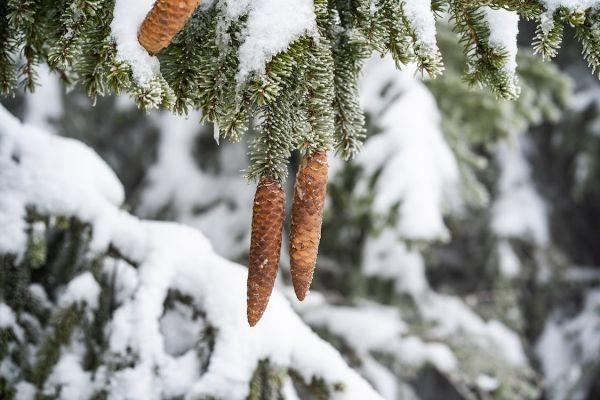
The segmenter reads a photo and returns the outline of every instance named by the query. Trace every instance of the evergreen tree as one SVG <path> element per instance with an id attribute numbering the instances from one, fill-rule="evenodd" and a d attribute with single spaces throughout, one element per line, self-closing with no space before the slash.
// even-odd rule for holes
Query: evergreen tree
<path id="1" fill-rule="evenodd" d="M 595 2 L 515 1 L 314 1 L 314 26 L 303 20 L 306 1 L 281 2 L 298 16 L 269 42 L 251 42 L 260 35 L 260 15 L 268 5 L 288 17 L 274 2 L 244 1 L 237 9 L 226 0 L 202 4 L 168 46 L 151 57 L 123 31 L 138 18 L 122 1 L 6 1 L 0 8 L 0 88 L 10 111 L 37 126 L 87 142 L 115 171 L 124 185 L 122 200 L 105 172 L 88 173 L 88 155 L 66 152 L 81 159 L 81 176 L 73 165 L 49 175 L 31 159 L 45 160 L 44 152 L 27 152 L 28 128 L 18 128 L 4 115 L 0 121 L 3 198 L 24 200 L 28 209 L 20 219 L 11 204 L 1 200 L 2 239 L 14 230 L 14 218 L 21 220 L 26 239 L 18 249 L 2 246 L 0 277 L 0 398 L 200 398 L 376 398 L 332 353 L 331 348 L 309 335 L 284 311 L 278 294 L 264 322 L 265 345 L 238 323 L 224 323 L 223 312 L 244 323 L 236 298 L 244 299 L 238 276 L 196 236 L 189 246 L 185 233 L 121 222 L 129 232 L 107 231 L 97 214 L 95 194 L 80 204 L 80 193 L 97 193 L 143 217 L 178 221 L 202 229 L 220 255 L 246 262 L 253 192 L 238 175 L 242 168 L 250 180 L 275 179 L 291 194 L 290 180 L 306 156 L 323 150 L 338 153 L 345 162 L 333 160 L 314 292 L 305 305 L 294 301 L 286 267 L 280 285 L 305 322 L 343 355 L 345 363 L 361 374 L 385 399 L 479 398 L 483 399 L 596 398 L 599 361 L 592 337 L 598 319 L 597 272 L 596 219 L 597 82 L 583 64 L 598 68 L 598 7 Z M 63 186 L 69 201 L 54 203 L 10 179 L 30 171 Z M 21 94 L 49 81 L 39 64 L 45 64 L 69 91 L 54 98 L 63 111 L 47 110 L 48 93 Z M 518 15 L 530 21 L 535 56 L 526 48 L 515 51 Z M 546 349 L 560 344 L 565 367 L 554 367 Z M 141 109 L 168 108 L 147 118 L 119 93 L 126 92 Z M 578 84 L 542 59 L 556 57 Z M 156 273 L 167 268 L 177 271 L 174 281 Z M 422 84 L 410 76 L 413 70 L 427 77 Z M 84 177 L 76 191 L 66 183 Z M 246 354 L 236 346 L 265 349 Z M 311 359 L 313 352 L 326 354 L 325 361 Z M 69 145 L 53 142 L 58 155 Z M 296 351 L 292 338 L 309 347 Z M 287 339 L 268 343 L 275 333 Z M 282 263 L 288 265 L 284 239 Z M 220 135 L 232 142 L 217 144 Z M 386 58 L 370 59 L 372 51 Z M 176 377 L 169 370 L 190 374 Z"/>

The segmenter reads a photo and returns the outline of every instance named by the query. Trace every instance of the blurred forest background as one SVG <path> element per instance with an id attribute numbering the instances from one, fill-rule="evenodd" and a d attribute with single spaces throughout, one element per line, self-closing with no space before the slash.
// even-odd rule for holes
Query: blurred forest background
<path id="1" fill-rule="evenodd" d="M 559 57 L 547 63 L 529 53 L 533 27 L 522 21 L 519 40 L 523 45 L 517 62 L 522 94 L 516 102 L 498 100 L 485 89 L 470 88 L 462 81 L 463 56 L 455 34 L 442 24 L 437 28 L 447 72 L 435 80 L 422 80 L 411 71 L 398 72 L 390 59 L 374 58 L 368 63 L 361 81 L 362 104 L 367 114 L 368 136 L 362 153 L 350 163 L 333 160 L 318 264 L 312 293 L 302 305 L 294 299 L 286 259 L 286 242 L 277 287 L 285 293 L 303 320 L 340 351 L 345 359 L 387 399 L 600 399 L 600 84 L 581 59 L 579 45 L 568 29 Z M 247 165 L 246 144 L 215 143 L 212 125 L 201 125 L 197 114 L 182 117 L 160 112 L 145 114 L 124 97 L 100 97 L 95 105 L 77 88 L 66 90 L 57 78 L 40 72 L 40 85 L 34 93 L 1 99 L 4 105 L 22 120 L 56 134 L 76 138 L 91 146 L 113 168 L 125 187 L 127 210 L 144 218 L 175 221 L 198 228 L 209 238 L 217 253 L 235 262 L 246 263 L 254 189 L 239 174 Z M 287 179 L 288 197 L 294 180 Z"/>

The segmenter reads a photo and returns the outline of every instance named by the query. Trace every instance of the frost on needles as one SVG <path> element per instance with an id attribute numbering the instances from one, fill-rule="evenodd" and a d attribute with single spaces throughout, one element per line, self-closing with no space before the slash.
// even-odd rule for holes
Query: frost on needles
<path id="1" fill-rule="evenodd" d="M 281 181 L 285 178 L 287 159 L 293 149 L 335 148 L 346 160 L 358 154 L 364 135 L 364 120 L 357 96 L 357 81 L 364 61 L 373 52 L 391 55 L 399 68 L 413 62 L 423 74 L 433 77 L 443 72 L 443 62 L 436 43 L 436 20 L 450 20 L 462 43 L 467 63 L 465 77 L 471 84 L 488 86 L 498 97 L 512 99 L 520 94 L 515 66 L 517 24 L 519 17 L 537 20 L 538 29 L 533 48 L 545 58 L 556 56 L 565 23 L 573 26 L 582 45 L 583 55 L 594 72 L 600 67 L 600 2 L 596 0 L 431 0 L 369 0 L 328 2 L 324 0 L 215 0 L 204 2 L 168 47 L 153 57 L 138 44 L 136 35 L 145 14 L 153 4 L 153 0 L 53 0 L 44 2 L 8 0 L 0 5 L 0 48 L 0 92 L 9 93 L 19 86 L 33 91 L 36 81 L 36 64 L 46 63 L 68 84 L 82 86 L 93 99 L 111 92 L 128 92 L 142 108 L 167 107 L 184 114 L 191 109 L 201 109 L 203 119 L 215 122 L 222 137 L 237 141 L 253 120 L 255 135 L 247 176 L 255 180 L 267 175 Z"/>

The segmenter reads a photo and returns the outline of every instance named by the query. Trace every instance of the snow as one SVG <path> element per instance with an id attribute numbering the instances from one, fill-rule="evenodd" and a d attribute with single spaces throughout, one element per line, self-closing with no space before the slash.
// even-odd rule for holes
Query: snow
<path id="1" fill-rule="evenodd" d="M 553 12 L 559 8 L 559 7 L 563 7 L 573 11 L 582 11 L 588 8 L 600 6 L 600 0 L 542 0 L 540 1 L 549 12 Z"/>
<path id="2" fill-rule="evenodd" d="M 499 355 L 512 365 L 524 365 L 527 359 L 517 334 L 498 321 L 494 320 L 485 321 L 465 305 L 463 301 L 456 297 L 436 293 L 429 286 L 426 279 L 423 259 L 417 250 L 407 251 L 404 244 L 400 243 L 388 229 L 381 237 L 387 238 L 379 243 L 377 238 L 370 239 L 366 249 L 365 270 L 369 274 L 396 280 L 396 291 L 411 295 L 419 311 L 420 316 L 433 324 L 428 336 L 442 340 L 451 340 L 458 335 L 468 335 L 471 342 L 487 351 L 500 351 Z M 420 338 L 403 338 L 399 344 L 395 344 L 398 359 L 409 365 L 419 365 L 425 361 L 433 362 L 440 369 L 445 371 L 454 369 L 457 363 L 453 354 L 445 345 L 428 343 L 424 345 Z M 375 333 L 359 330 L 356 335 L 364 338 Z M 388 350 L 391 346 L 392 340 L 380 340 L 385 343 Z M 363 321 L 358 316 L 354 321 Z M 388 320 L 387 325 L 392 324 Z"/>
<path id="3" fill-rule="evenodd" d="M 35 386 L 28 382 L 22 381 L 15 385 L 16 392 L 15 396 L 15 400 L 34 400 L 37 391 Z"/>
<path id="4" fill-rule="evenodd" d="M 108 243 L 113 220 L 122 218 L 122 212 L 115 207 L 122 203 L 124 195 L 123 188 L 115 175 L 89 147 L 75 140 L 63 139 L 51 136 L 29 125 L 23 125 L 3 108 L 0 109 L 0 191 L 4 194 L 0 199 L 0 224 L 3 228 L 0 232 L 0 252 L 22 255 L 26 241 L 25 224 L 23 217 L 28 206 L 36 207 L 40 212 L 52 212 L 58 215 L 73 215 L 85 221 L 89 221 L 97 232 L 92 243 L 92 247 L 98 249 L 105 247 Z M 78 195 L 69 196 L 70 192 Z"/>
<path id="5" fill-rule="evenodd" d="M 246 16 L 245 26 L 239 39 L 241 44 L 238 50 L 238 55 L 240 64 L 237 79 L 241 83 L 253 72 L 264 73 L 266 64 L 278 53 L 286 50 L 292 42 L 304 35 L 317 36 L 317 30 L 313 2 L 309 0 L 215 0 L 203 5 L 203 9 L 215 5 L 219 11 L 219 32 L 225 32 L 228 26 Z M 147 83 L 159 73 L 160 67 L 158 59 L 148 53 L 138 42 L 138 31 L 145 17 L 154 4 L 154 0 L 116 0 L 111 27 L 111 34 L 117 45 L 117 59 L 131 65 L 134 79 L 142 85 Z M 224 37 L 220 39 L 225 45 L 228 39 Z"/>
<path id="6" fill-rule="evenodd" d="M 365 66 L 363 78 L 360 83 L 363 108 L 377 120 L 382 131 L 366 141 L 362 152 L 355 158 L 369 176 L 382 167 L 381 175 L 374 188 L 374 211 L 385 214 L 395 203 L 400 203 L 400 216 L 397 232 L 404 238 L 418 240 L 448 239 L 448 232 L 443 221 L 444 208 L 456 207 L 459 202 L 459 191 L 460 181 L 456 160 L 441 132 L 439 111 L 431 92 L 408 71 L 398 71 L 390 57 L 383 58 L 372 58 Z"/>
<path id="7" fill-rule="evenodd" d="M 554 23 L 553 18 L 554 13 L 560 8 L 564 8 L 572 12 L 582 12 L 589 8 L 596 8 L 600 7 L 600 0 L 542 0 L 540 1 L 546 10 L 542 15 L 541 18 L 543 32 L 547 34 L 551 31 Z"/>
<path id="8" fill-rule="evenodd" d="M 117 260 L 110 258 L 105 260 L 103 272 L 111 278 L 116 275 L 115 284 L 115 300 L 117 304 L 121 304 L 132 297 L 139 282 L 138 276 L 135 268 L 123 260 Z"/>
<path id="9" fill-rule="evenodd" d="M 400 319 L 398 308 L 373 305 L 350 307 L 323 305 L 304 314 L 304 319 L 311 325 L 323 326 L 334 334 L 341 336 L 355 349 L 359 351 L 367 351 L 374 348 L 385 347 L 392 340 L 406 330 L 405 324 Z"/>
<path id="10" fill-rule="evenodd" d="M 492 392 L 499 388 L 500 386 L 500 382 L 496 379 L 488 375 L 484 374 L 479 374 L 476 379 L 476 383 L 479 388 L 480 389 L 485 392 Z"/>
<path id="11" fill-rule="evenodd" d="M 425 342 L 420 338 L 416 336 L 407 336 L 394 343 L 390 343 L 389 349 L 393 352 L 400 362 L 408 366 L 419 367 L 426 364 L 432 364 L 438 369 L 443 372 L 450 372 L 456 370 L 458 366 L 458 361 L 448 346 L 442 343 L 434 342 Z"/>
<path id="12" fill-rule="evenodd" d="M 442 371 L 453 371 L 457 365 L 457 361 L 450 349 L 445 344 L 434 342 L 425 342 L 420 338 L 410 335 L 406 335 L 407 327 L 401 317 L 397 308 L 368 304 L 353 307 L 335 306 L 323 304 L 319 306 L 304 309 L 303 314 L 304 319 L 313 326 L 324 327 L 330 332 L 343 339 L 360 355 L 367 358 L 370 351 L 374 351 L 391 354 L 404 365 L 419 367 L 429 362 Z M 372 370 L 366 370 L 366 375 L 375 372 Z"/>
<path id="13" fill-rule="evenodd" d="M 25 109 L 24 122 L 36 127 L 45 131 L 54 133 L 54 127 L 51 122 L 61 116 L 63 112 L 62 91 L 58 77 L 51 74 L 46 64 L 42 64 L 37 68 L 38 78 L 38 85 L 34 91 L 25 97 L 26 105 Z"/>
<path id="14" fill-rule="evenodd" d="M 521 271 L 521 264 L 510 243 L 506 240 L 499 240 L 497 247 L 499 270 L 503 277 L 510 279 L 517 277 Z"/>
<path id="15" fill-rule="evenodd" d="M 450 296 L 431 292 L 424 295 L 418 302 L 418 306 L 424 318 L 436 324 L 432 333 L 443 338 L 451 338 L 457 334 L 463 333 L 471 336 L 472 340 L 482 348 L 487 350 L 498 351 L 505 360 L 515 366 L 526 365 L 527 359 L 518 335 L 500 322 L 495 320 L 485 321 L 465 305 L 460 299 Z"/>
<path id="16" fill-rule="evenodd" d="M 167 311 L 160 320 L 160 329 L 164 339 L 165 351 L 169 354 L 176 356 L 181 355 L 192 348 L 200 338 L 201 332 L 204 326 L 193 317 L 193 310 L 189 307 L 185 307 L 177 302 L 175 309 Z"/>
<path id="17" fill-rule="evenodd" d="M 362 363 L 362 369 L 365 376 L 373 385 L 377 392 L 381 394 L 384 399 L 397 399 L 399 398 L 398 394 L 399 390 L 396 376 L 388 369 L 378 362 L 372 357 L 366 357 Z"/>
<path id="18" fill-rule="evenodd" d="M 501 170 L 501 174 L 498 184 L 499 195 L 493 206 L 491 228 L 499 237 L 529 239 L 541 246 L 547 245 L 549 237 L 545 204 L 535 189 L 531 180 L 530 168 L 524 154 L 523 148 L 526 144 L 524 137 L 520 136 L 520 141 L 498 144 L 497 157 Z"/>
<path id="19" fill-rule="evenodd" d="M 485 6 L 483 10 L 485 14 L 485 18 L 490 28 L 489 42 L 490 46 L 506 51 L 508 55 L 505 66 L 505 70 L 511 74 L 515 74 L 517 65 L 516 59 L 517 53 L 517 40 L 519 17 L 518 13 L 513 11 L 509 11 L 502 9 L 495 9 Z"/>
<path id="20" fill-rule="evenodd" d="M 60 393 L 60 400 L 78 400 L 91 398 L 95 389 L 92 383 L 91 373 L 83 370 L 80 359 L 74 354 L 67 353 L 61 357 L 48 378 L 45 385 L 44 391 L 54 392 L 53 387 L 57 393 Z"/>
<path id="21" fill-rule="evenodd" d="M 600 290 L 596 288 L 587 292 L 582 310 L 572 318 L 562 318 L 557 314 L 551 315 L 547 321 L 543 332 L 536 345 L 535 352 L 541 364 L 545 379 L 545 386 L 551 400 L 557 400 L 573 396 L 572 398 L 583 398 L 584 393 L 578 393 L 573 390 L 578 384 L 586 365 L 597 363 L 600 352 Z"/>
<path id="22" fill-rule="evenodd" d="M 213 149 L 217 154 L 219 164 L 218 171 L 202 170 L 198 167 L 193 150 L 203 128 L 198 123 L 199 113 L 193 112 L 187 118 L 164 112 L 158 116 L 158 124 L 160 131 L 160 140 L 158 150 L 158 159 L 149 170 L 147 182 L 137 212 L 147 216 L 156 214 L 167 206 L 175 213 L 175 220 L 200 229 L 213 244 L 217 253 L 230 258 L 238 258 L 247 251 L 250 235 L 251 208 L 255 188 L 247 183 L 239 172 L 247 166 L 246 143 L 233 144 L 225 143 Z M 199 214 L 196 209 L 202 209 L 207 211 Z"/>
<path id="23" fill-rule="evenodd" d="M 217 6 L 221 11 L 223 26 L 227 26 L 241 17 L 247 15 L 246 25 L 242 33 L 241 44 L 238 51 L 238 56 L 240 64 L 237 79 L 240 84 L 253 72 L 264 73 L 266 64 L 278 53 L 287 49 L 290 44 L 303 35 L 317 36 L 316 19 L 313 2 L 308 0 L 220 0 Z"/>
<path id="24" fill-rule="evenodd" d="M 119 305 L 110 324 L 109 352 L 114 359 L 134 353 L 136 360 L 134 366 L 97 376 L 101 383 L 80 368 L 77 350 L 64 352 L 52 375 L 52 382 L 68 388 L 69 398 L 84 398 L 86 391 L 97 383 L 106 387 L 110 399 L 150 400 L 181 393 L 193 398 L 206 394 L 229 399 L 242 399 L 247 396 L 249 382 L 258 361 L 268 357 L 275 364 L 294 367 L 308 381 L 315 375 L 330 383 L 341 382 L 346 390 L 333 392 L 332 399 L 381 399 L 357 373 L 347 366 L 340 354 L 308 328 L 293 311 L 281 293 L 274 291 L 269 307 L 260 323 L 254 328 L 248 327 L 245 317 L 246 268 L 217 256 L 208 242 L 197 230 L 175 224 L 144 221 L 133 217 L 118 208 L 123 198 L 122 187 L 108 168 L 89 148 L 72 140 L 52 136 L 19 122 L 4 109 L 0 107 L 0 188 L 4 199 L 12 199 L 13 207 L 7 212 L 23 215 L 25 206 L 32 206 L 44 214 L 74 216 L 92 225 L 94 250 L 104 251 L 109 243 L 123 255 L 137 264 L 138 283 L 130 298 Z M 164 301 L 170 289 L 176 289 L 192 297 L 195 304 L 205 311 L 207 320 L 216 330 L 215 343 L 208 370 L 201 377 L 192 373 L 195 364 L 187 353 L 178 358 L 167 353 L 159 319 L 164 313 Z M 22 254 L 26 246 L 23 221 L 10 224 L 1 226 L 0 252 Z M 84 277 L 75 288 L 89 287 Z M 0 220 L 7 220 L 3 206 Z M 173 373 L 187 368 L 187 373 Z"/>
<path id="25" fill-rule="evenodd" d="M 434 15 L 431 9 L 431 0 L 403 0 L 402 5 L 403 11 L 411 25 L 414 29 L 419 41 L 425 44 L 428 49 L 437 49 L 435 20 Z"/>
<path id="26" fill-rule="evenodd" d="M 87 306 L 92 309 L 96 309 L 98 305 L 98 297 L 101 291 L 101 289 L 98 283 L 90 272 L 85 272 L 74 278 L 68 283 L 65 291 L 60 295 L 59 304 L 62 308 L 72 304 L 81 302 L 85 302 Z"/>
<path id="27" fill-rule="evenodd" d="M 399 241 L 394 231 L 390 230 L 386 230 L 377 236 L 371 234 L 367 239 L 365 245 L 363 259 L 361 264 L 363 272 L 366 276 L 378 276 L 383 278 L 394 279 L 396 282 L 396 290 L 400 293 L 422 293 L 428 286 L 425 276 L 425 267 L 423 259 L 420 253 L 414 249 L 409 250 L 405 244 Z"/>
<path id="28" fill-rule="evenodd" d="M 159 72 L 160 67 L 158 59 L 148 53 L 138 41 L 138 32 L 146 16 L 154 4 L 155 0 L 116 0 L 113 13 L 113 20 L 111 23 L 111 35 L 115 41 L 117 46 L 117 60 L 125 62 L 131 66 L 132 71 L 135 81 L 142 85 L 146 84 L 156 76 Z"/>
<path id="29" fill-rule="evenodd" d="M 16 318 L 11 308 L 7 305 L 3 303 L 0 303 L 0 329 L 4 329 L 14 327 L 16 322 Z"/>

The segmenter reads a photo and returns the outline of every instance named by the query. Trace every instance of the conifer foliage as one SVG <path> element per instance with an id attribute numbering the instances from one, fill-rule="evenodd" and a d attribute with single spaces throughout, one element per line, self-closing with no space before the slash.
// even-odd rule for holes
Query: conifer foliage
<path id="1" fill-rule="evenodd" d="M 538 20 L 539 26 L 533 49 L 546 59 L 555 56 L 560 45 L 564 24 L 574 26 L 582 46 L 582 54 L 595 73 L 600 66 L 600 1 L 571 2 L 566 0 L 336 0 L 238 1 L 215 0 L 197 8 L 198 0 L 158 0 L 144 20 L 137 21 L 134 17 L 144 5 L 154 4 L 148 0 L 128 4 L 127 0 L 8 0 L 0 4 L 0 92 L 6 94 L 19 87 L 33 91 L 36 81 L 35 64 L 46 63 L 69 85 L 81 85 L 92 99 L 110 92 L 128 92 L 143 109 L 165 107 L 184 114 L 190 109 L 201 109 L 204 119 L 215 123 L 218 135 L 236 142 L 251 126 L 255 135 L 251 148 L 251 163 L 245 173 L 250 180 L 280 185 L 286 177 L 288 160 L 293 150 L 300 150 L 310 158 L 334 149 L 346 160 L 359 152 L 364 134 L 364 118 L 358 102 L 358 78 L 363 62 L 374 52 L 391 55 L 399 68 L 414 62 L 423 74 L 434 77 L 444 71 L 443 61 L 435 37 L 435 19 L 449 19 L 461 39 L 467 64 L 465 78 L 470 84 L 488 86 L 498 98 L 515 99 L 520 91 L 515 71 L 517 25 L 519 17 Z M 299 298 L 304 296 L 311 279 L 316 256 L 320 225 L 312 216 L 322 214 L 325 181 L 318 181 L 310 226 L 293 217 L 292 242 L 292 269 L 304 271 Z M 310 247 L 298 253 L 295 241 L 302 230 L 310 236 Z M 129 21 L 141 44 L 124 42 Z M 266 6 L 274 9 L 272 22 L 256 17 Z M 308 205 L 297 199 L 293 214 L 298 217 Z M 303 252 L 310 253 L 301 269 L 294 257 Z M 281 238 L 270 235 L 269 249 L 279 248 Z M 270 287 L 261 287 L 260 292 L 269 293 L 273 285 L 269 277 Z M 296 185 L 303 185 L 302 169 Z M 280 204 L 274 196 L 268 202 Z M 269 265 L 276 261 L 273 255 L 268 261 Z M 265 31 L 276 27 L 268 36 Z M 278 11 L 289 10 L 280 16 Z"/>

